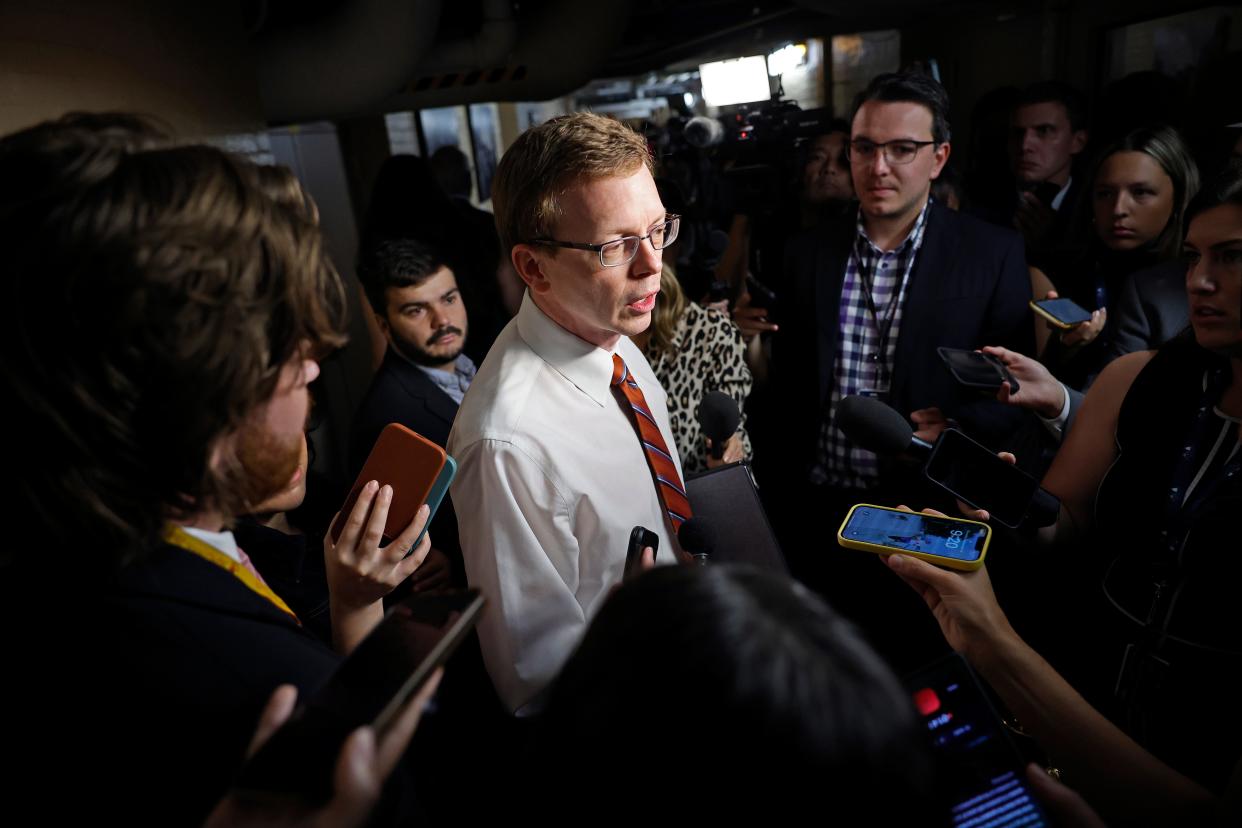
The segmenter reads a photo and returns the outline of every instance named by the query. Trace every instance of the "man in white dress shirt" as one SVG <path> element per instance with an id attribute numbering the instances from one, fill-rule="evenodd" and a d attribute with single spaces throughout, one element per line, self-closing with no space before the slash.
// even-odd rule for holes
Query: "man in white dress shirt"
<path id="1" fill-rule="evenodd" d="M 527 289 L 519 312 L 497 339 L 463 400 L 447 445 L 460 467 L 451 492 L 458 509 L 462 550 L 469 582 L 487 595 L 490 605 L 478 627 L 485 663 L 502 702 L 518 716 L 537 711 L 541 695 L 577 643 L 588 621 L 621 577 L 631 529 L 641 524 L 659 536 L 659 561 L 675 561 L 675 530 L 666 514 L 632 416 L 613 383 L 615 353 L 635 379 L 666 445 L 673 445 L 663 390 L 630 336 L 647 329 L 659 286 L 662 248 L 676 239 L 677 220 L 666 215 L 652 177 L 645 139 L 618 123 L 596 115 L 578 114 L 552 120 L 523 134 L 504 155 L 493 183 L 493 202 L 502 241 Z"/>

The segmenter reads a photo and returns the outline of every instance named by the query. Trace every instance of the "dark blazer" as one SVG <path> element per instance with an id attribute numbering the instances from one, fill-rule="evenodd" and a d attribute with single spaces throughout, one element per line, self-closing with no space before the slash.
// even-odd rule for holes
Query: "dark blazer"
<path id="1" fill-rule="evenodd" d="M 31 695 L 21 707 L 6 707 L 7 733 L 30 726 L 32 743 L 19 751 L 40 784 L 53 780 L 61 795 L 55 801 L 28 799 L 67 822 L 99 821 L 101 815 L 112 814 L 131 824 L 198 825 L 230 783 L 242 761 L 262 709 L 278 684 L 293 683 L 303 699 L 331 675 L 340 657 L 230 573 L 178 547 L 159 545 L 147 559 L 126 567 L 119 575 L 77 586 L 58 583 L 55 600 L 37 589 L 45 610 L 31 618 L 12 648 L 6 647 L 11 675 L 23 677 L 19 692 Z M 41 581 L 7 571 L 5 590 L 29 591 Z M 18 594 L 5 599 L 5 614 L 31 601 Z M 54 761 L 35 758 L 48 751 Z"/>
<path id="2" fill-rule="evenodd" d="M 1173 259 L 1137 272 L 1126 280 L 1114 308 L 1110 308 L 1109 317 L 1101 337 L 1105 341 L 1102 367 L 1118 357 L 1135 351 L 1156 349 L 1185 329 L 1189 322 L 1189 308 L 1185 285 L 1186 267 L 1182 261 Z"/>
<path id="3" fill-rule="evenodd" d="M 390 347 L 355 417 L 351 431 L 351 449 L 350 458 L 351 478 L 357 475 L 384 427 L 394 422 L 404 425 L 424 437 L 444 447 L 458 409 L 457 403 L 436 385 L 423 371 L 394 352 Z M 464 576 L 460 565 L 460 550 L 456 516 L 450 497 L 446 495 L 435 515 L 430 529 L 433 545 L 448 555 L 453 562 L 455 576 Z"/>
<path id="4" fill-rule="evenodd" d="M 957 385 L 937 354 L 937 347 L 972 349 L 995 344 L 1029 354 L 1033 348 L 1033 332 L 1029 307 L 1031 289 L 1021 238 L 1016 232 L 998 228 L 932 202 L 923 241 L 910 277 L 898 337 L 889 403 L 906 416 L 918 409 L 936 406 L 980 440 L 996 448 L 1010 447 L 1009 438 L 1021 427 L 1021 412 L 984 398 Z M 829 402 L 833 388 L 839 313 L 845 270 L 855 236 L 854 218 L 805 233 L 790 245 L 785 266 L 793 281 L 793 301 L 782 303 L 781 329 L 774 344 L 774 372 L 787 406 L 791 451 L 808 467 L 814 460 L 824 408 Z"/>

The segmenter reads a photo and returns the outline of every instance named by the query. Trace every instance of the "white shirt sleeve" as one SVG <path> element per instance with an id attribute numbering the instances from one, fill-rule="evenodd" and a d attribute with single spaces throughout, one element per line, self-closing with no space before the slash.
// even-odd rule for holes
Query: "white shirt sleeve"
<path id="1" fill-rule="evenodd" d="M 1064 397 L 1062 408 L 1056 417 L 1052 418 L 1047 418 L 1037 414 L 1046 429 L 1055 437 L 1059 439 L 1061 438 L 1069 416 L 1071 406 L 1070 391 L 1063 383 L 1058 383 L 1061 385 Z"/>
<path id="2" fill-rule="evenodd" d="M 457 510 L 462 552 L 469 584 L 483 592 L 488 604 L 477 626 L 484 662 L 501 699 L 509 710 L 519 715 L 537 710 L 541 692 L 549 685 L 585 630 L 586 613 L 575 596 L 579 569 L 579 545 L 572 531 L 571 509 L 551 478 L 534 459 L 510 442 L 484 439 L 465 447 L 456 458 L 460 467 L 451 491 Z"/>

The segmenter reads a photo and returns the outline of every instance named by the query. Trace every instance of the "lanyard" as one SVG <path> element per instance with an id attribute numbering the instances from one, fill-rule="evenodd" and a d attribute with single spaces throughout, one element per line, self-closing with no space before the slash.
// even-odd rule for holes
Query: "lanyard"
<path id="1" fill-rule="evenodd" d="M 873 292 L 874 286 L 872 272 L 883 256 L 875 256 L 868 251 L 864 252 L 865 239 L 857 238 L 855 253 L 857 259 L 859 280 L 862 286 L 865 304 L 878 340 L 876 350 L 871 356 L 870 360 L 875 368 L 875 390 L 880 391 L 883 385 L 887 391 L 887 351 L 890 336 L 905 284 L 914 260 L 914 251 L 910 252 L 910 257 L 893 287 L 891 295 L 883 310 L 883 322 L 874 300 Z"/>
<path id="2" fill-rule="evenodd" d="M 278 595 L 252 571 L 209 544 L 189 534 L 179 527 L 169 523 L 162 537 L 164 541 L 185 550 L 226 570 L 236 577 L 249 589 L 265 599 L 287 615 L 300 626 L 302 625 L 296 615 Z"/>

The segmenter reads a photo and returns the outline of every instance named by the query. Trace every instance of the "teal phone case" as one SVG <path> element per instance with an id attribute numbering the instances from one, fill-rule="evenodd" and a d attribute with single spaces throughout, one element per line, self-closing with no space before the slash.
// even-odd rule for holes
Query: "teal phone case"
<path id="1" fill-rule="evenodd" d="M 451 483 L 455 476 L 457 465 L 454 458 L 446 454 L 444 464 L 428 495 L 427 504 L 430 510 L 427 523 L 411 548 L 411 552 L 417 548 L 430 528 L 431 522 L 448 490 Z"/>

